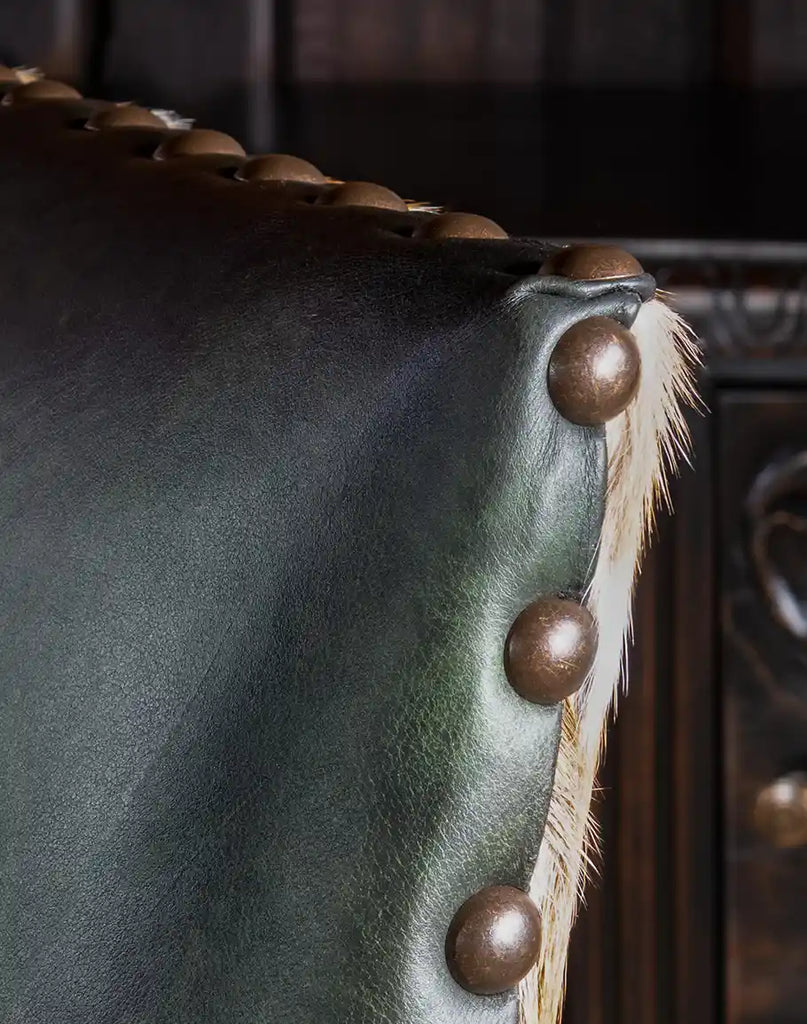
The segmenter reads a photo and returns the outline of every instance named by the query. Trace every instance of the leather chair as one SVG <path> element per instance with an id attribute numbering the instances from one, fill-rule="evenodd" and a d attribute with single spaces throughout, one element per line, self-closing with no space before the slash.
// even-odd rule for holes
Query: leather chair
<path id="1" fill-rule="evenodd" d="M 634 258 L 610 246 L 557 247 L 512 237 L 483 217 L 432 211 L 373 184 L 335 182 L 299 158 L 247 155 L 228 135 L 180 126 L 161 111 L 83 99 L 70 86 L 0 69 L 1 324 L 0 639 L 0 1019 L 9 1024 L 379 1024 L 554 1024 L 561 1005 L 566 948 L 591 837 L 586 823 L 604 724 L 620 674 L 635 572 L 665 475 L 686 441 L 679 402 L 692 399 L 693 342 Z"/>

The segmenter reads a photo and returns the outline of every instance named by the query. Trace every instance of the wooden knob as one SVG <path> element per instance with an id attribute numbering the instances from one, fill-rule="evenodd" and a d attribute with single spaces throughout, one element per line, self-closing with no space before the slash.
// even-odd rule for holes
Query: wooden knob
<path id="1" fill-rule="evenodd" d="M 794 772 L 778 778 L 759 793 L 754 810 L 754 822 L 757 830 L 775 846 L 779 848 L 793 848 L 807 845 L 807 772 Z"/>

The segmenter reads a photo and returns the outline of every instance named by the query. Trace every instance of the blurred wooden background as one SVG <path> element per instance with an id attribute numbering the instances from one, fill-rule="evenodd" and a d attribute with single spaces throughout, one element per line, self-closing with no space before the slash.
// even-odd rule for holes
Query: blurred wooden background
<path id="1" fill-rule="evenodd" d="M 95 94 L 137 95 L 142 101 L 171 105 L 209 122 L 221 110 L 253 149 L 273 141 L 271 111 L 282 88 L 317 83 L 409 83 L 667 89 L 729 84 L 759 88 L 791 88 L 807 85 L 807 4 L 797 0 L 549 0 L 304 0 L 6 0 L 0 7 L 0 43 L 5 61 L 36 63 Z"/>
<path id="2" fill-rule="evenodd" d="M 677 87 L 719 79 L 761 86 L 793 86 L 806 84 L 807 8 L 800 0 L 614 0 L 606 5 L 598 0 L 383 0 L 95 0 L 7 0 L 0 9 L 0 38 L 11 59 L 36 61 L 89 80 L 93 87 L 146 77 L 162 84 L 174 81 L 178 96 L 195 103 L 221 89 L 248 92 L 250 76 L 304 82 L 408 81 Z"/>
<path id="3" fill-rule="evenodd" d="M 550 238 L 586 234 L 662 237 L 798 237 L 806 228 L 790 197 L 801 193 L 801 164 L 792 158 L 794 134 L 807 113 L 807 3 L 799 0 L 338 0 L 7 0 L 0 5 L 0 62 L 36 64 L 93 95 L 166 107 L 236 135 L 253 152 L 276 150 L 304 155 L 334 177 L 379 180 L 407 197 L 490 215 L 513 233 L 538 233 Z"/>

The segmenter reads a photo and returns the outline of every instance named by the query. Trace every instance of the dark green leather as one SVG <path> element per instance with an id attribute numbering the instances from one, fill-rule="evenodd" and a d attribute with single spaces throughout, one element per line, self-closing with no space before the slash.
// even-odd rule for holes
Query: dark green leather
<path id="1" fill-rule="evenodd" d="M 579 594 L 591 576 L 603 512 L 606 455 L 603 430 L 566 423 L 548 399 L 545 377 L 551 347 L 568 325 L 598 313 L 631 323 L 651 284 L 647 278 L 595 284 L 535 276 L 547 247 L 535 242 L 426 242 L 401 235 L 419 216 L 315 207 L 227 177 L 205 162 L 155 163 L 150 133 L 103 135 L 82 130 L 79 106 L 53 105 L 19 112 L 0 108 L 0 460 L 0 1021 L 25 1024 L 516 1024 L 516 995 L 473 997 L 452 980 L 444 963 L 443 940 L 454 910 L 470 893 L 495 882 L 527 888 L 540 843 L 553 777 L 560 709 L 527 704 L 509 688 L 502 667 L 503 639 L 521 608 L 540 594 Z"/>

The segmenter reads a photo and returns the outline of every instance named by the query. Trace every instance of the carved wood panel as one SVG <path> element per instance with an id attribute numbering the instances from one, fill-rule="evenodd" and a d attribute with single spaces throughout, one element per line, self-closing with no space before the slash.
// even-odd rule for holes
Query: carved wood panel
<path id="1" fill-rule="evenodd" d="M 727 1024 L 789 1024 L 806 1019 L 807 1005 L 807 653 L 807 394 L 791 391 L 725 391 L 718 408 L 720 519 L 724 555 L 721 610 L 724 756 L 725 986 Z"/>

